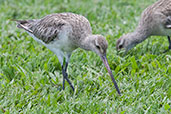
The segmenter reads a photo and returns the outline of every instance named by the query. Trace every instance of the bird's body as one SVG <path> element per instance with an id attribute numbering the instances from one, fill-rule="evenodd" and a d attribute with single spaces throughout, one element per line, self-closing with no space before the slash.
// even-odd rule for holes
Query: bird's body
<path id="1" fill-rule="evenodd" d="M 72 51 L 81 46 L 82 46 L 81 43 L 83 42 L 83 38 L 87 37 L 87 36 L 92 34 L 92 32 L 90 24 L 88 20 L 84 17 L 83 16 L 71 13 L 57 13 L 59 14 L 54 14 L 48 15 L 41 19 L 27 20 L 25 21 L 24 19 L 23 24 L 21 20 L 20 22 L 22 25 L 19 24 L 18 27 L 21 28 L 25 28 L 25 29 L 29 35 L 37 41 L 45 46 L 57 55 L 60 62 L 63 63 L 63 57 L 69 58 L 67 56 L 72 53 Z"/>
<path id="2" fill-rule="evenodd" d="M 141 18 L 137 27 L 134 32 L 123 35 L 119 40 L 118 38 L 117 45 L 117 49 L 125 48 L 126 50 L 126 52 L 132 48 L 139 43 L 140 43 L 149 37 L 152 36 L 156 35 L 157 36 L 168 36 L 168 38 L 169 40 L 171 35 L 171 0 L 160 0 L 158 1 L 152 5 L 146 8 L 143 12 L 141 16 Z M 169 41 L 169 49 L 171 49 L 171 44 L 170 40 Z"/>
<path id="3" fill-rule="evenodd" d="M 117 90 L 120 95 L 120 93 L 119 89 L 115 81 L 107 61 L 106 56 L 106 52 L 108 45 L 107 41 L 106 40 L 103 36 L 99 35 L 94 35 L 92 34 L 92 30 L 89 22 L 85 17 L 77 14 L 71 13 L 57 13 L 55 14 L 47 15 L 41 19 L 25 20 L 16 20 L 17 24 L 18 23 L 17 27 L 20 28 L 24 29 L 29 35 L 52 51 L 56 54 L 62 67 L 63 79 L 63 88 L 64 90 L 65 81 L 66 79 L 69 84 L 74 91 L 74 88 L 70 81 L 66 72 L 70 57 L 72 52 L 77 48 L 82 48 L 89 51 L 90 50 L 96 53 L 100 56 L 104 63 L 108 71 Z M 64 62 L 64 56 L 66 59 L 65 65 Z"/>

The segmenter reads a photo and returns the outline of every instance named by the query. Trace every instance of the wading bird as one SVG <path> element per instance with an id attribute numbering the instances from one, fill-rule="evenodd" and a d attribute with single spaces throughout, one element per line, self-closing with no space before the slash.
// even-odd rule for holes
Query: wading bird
<path id="1" fill-rule="evenodd" d="M 141 16 L 138 27 L 136 28 L 134 32 L 130 33 L 127 34 L 122 36 L 122 37 L 117 40 L 116 46 L 117 50 L 121 50 L 123 48 L 125 49 L 125 53 L 129 50 L 149 37 L 152 36 L 156 35 L 157 36 L 167 36 L 168 38 L 169 44 L 169 48 L 164 52 L 166 52 L 171 49 L 171 42 L 170 38 L 171 32 L 171 0 L 160 0 L 158 1 L 144 10 Z"/>
<path id="2" fill-rule="evenodd" d="M 106 56 L 106 53 L 108 46 L 107 40 L 101 35 L 94 35 L 92 34 L 92 30 L 89 22 L 86 18 L 80 15 L 72 13 L 58 13 L 54 14 L 48 15 L 41 19 L 23 20 L 14 20 L 18 23 L 17 27 L 23 29 L 32 37 L 37 41 L 44 45 L 45 46 L 57 55 L 58 58 L 62 68 L 63 80 L 63 90 L 65 87 L 65 80 L 68 82 L 74 92 L 74 87 L 69 79 L 68 80 L 67 68 L 71 54 L 75 49 L 80 48 L 84 49 L 88 51 L 92 51 L 99 55 L 106 67 L 110 75 L 118 94 L 121 94 L 108 63 Z M 64 59 L 65 57 L 65 61 L 64 63 Z"/>

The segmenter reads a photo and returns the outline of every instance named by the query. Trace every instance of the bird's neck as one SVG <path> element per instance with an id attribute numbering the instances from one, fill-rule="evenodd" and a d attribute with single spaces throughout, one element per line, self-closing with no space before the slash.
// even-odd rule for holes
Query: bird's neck
<path id="1" fill-rule="evenodd" d="M 151 33 L 144 27 L 137 27 L 135 31 L 129 34 L 131 35 L 130 40 L 134 45 L 135 43 L 135 45 L 140 43 L 145 40 L 150 36 L 151 36 Z"/>
<path id="2" fill-rule="evenodd" d="M 79 47 L 84 49 L 88 51 L 92 50 L 92 46 L 95 39 L 96 38 L 92 36 L 94 35 L 88 35 L 82 40 L 81 41 L 81 42 L 79 46 Z"/>

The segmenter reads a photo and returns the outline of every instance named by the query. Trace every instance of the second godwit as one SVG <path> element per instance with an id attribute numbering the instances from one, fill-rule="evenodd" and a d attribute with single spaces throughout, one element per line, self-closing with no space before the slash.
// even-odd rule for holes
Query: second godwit
<path id="1" fill-rule="evenodd" d="M 117 40 L 116 46 L 117 50 L 119 50 L 123 48 L 125 48 L 126 52 L 149 37 L 154 35 L 163 36 L 168 36 L 169 46 L 168 50 L 164 51 L 166 52 L 171 49 L 171 42 L 170 38 L 171 32 L 171 0 L 160 0 L 158 1 L 144 10 L 141 16 L 141 18 L 139 22 L 139 24 L 135 31 L 122 36 L 122 37 Z"/>

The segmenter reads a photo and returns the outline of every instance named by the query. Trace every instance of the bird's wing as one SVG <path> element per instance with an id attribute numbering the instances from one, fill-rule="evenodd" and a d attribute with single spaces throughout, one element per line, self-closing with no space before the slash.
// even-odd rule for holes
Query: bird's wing
<path id="1" fill-rule="evenodd" d="M 171 1 L 168 3 L 169 4 L 165 6 L 161 12 L 164 16 L 164 27 L 167 29 L 171 29 Z"/>
<path id="2" fill-rule="evenodd" d="M 71 28 L 68 23 L 64 20 L 59 18 L 60 17 L 54 16 L 49 16 L 51 15 L 47 16 L 41 19 L 37 20 L 33 21 L 35 20 L 17 20 L 18 24 L 17 27 L 20 28 L 21 28 L 32 34 L 36 37 L 41 40 L 45 43 L 49 43 L 54 40 L 59 38 L 58 37 L 59 33 L 62 32 L 62 31 L 64 27 L 65 26 L 69 27 L 71 30 Z"/>
<path id="3" fill-rule="evenodd" d="M 166 20 L 165 26 L 167 29 L 171 29 L 171 16 L 168 16 Z"/>
<path id="4" fill-rule="evenodd" d="M 155 24 L 159 24 L 159 25 L 161 24 L 165 27 L 163 28 L 170 29 L 171 29 L 171 0 L 158 0 L 157 2 L 147 8 L 146 9 L 143 14 L 145 14 L 142 16 L 147 17 L 147 18 L 144 18 L 150 21 L 148 22 L 151 23 L 152 20 L 153 22 L 154 20 Z M 153 18 L 149 19 L 151 17 Z"/>
<path id="5" fill-rule="evenodd" d="M 165 29 L 171 29 L 171 8 L 170 10 L 156 11 L 153 15 L 153 19 L 155 20 L 156 24 L 160 24 L 158 25 L 162 24 L 163 25 Z"/>

